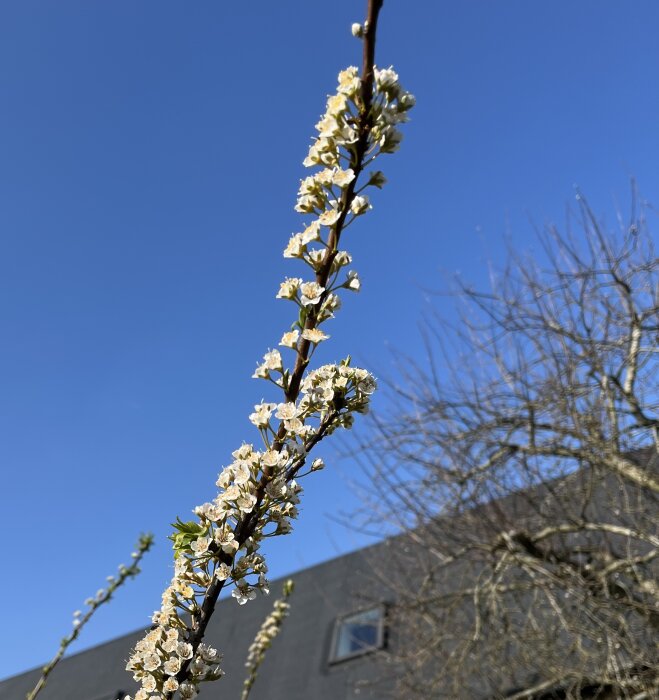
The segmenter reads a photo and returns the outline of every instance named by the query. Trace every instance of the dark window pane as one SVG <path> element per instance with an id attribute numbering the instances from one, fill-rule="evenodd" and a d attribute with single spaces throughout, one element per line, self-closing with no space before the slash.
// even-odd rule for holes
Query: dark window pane
<path id="1" fill-rule="evenodd" d="M 383 612 L 381 608 L 376 608 L 358 613 L 339 620 L 335 638 L 335 644 L 333 652 L 333 659 L 338 660 L 370 650 L 381 646 L 382 640 L 382 628 Z"/>

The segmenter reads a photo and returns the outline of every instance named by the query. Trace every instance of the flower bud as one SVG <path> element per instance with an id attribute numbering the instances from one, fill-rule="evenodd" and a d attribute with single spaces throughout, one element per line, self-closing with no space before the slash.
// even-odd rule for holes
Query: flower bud
<path id="1" fill-rule="evenodd" d="M 325 465 L 323 459 L 321 458 L 317 458 L 315 459 L 314 459 L 311 465 L 311 471 L 318 471 L 323 469 Z"/>
<path id="2" fill-rule="evenodd" d="M 376 187 L 381 189 L 387 181 L 384 175 L 381 171 L 373 171 L 370 175 L 368 184 Z"/>
<path id="3" fill-rule="evenodd" d="M 365 196 L 356 196 L 353 200 L 351 204 L 351 211 L 355 216 L 360 215 L 367 211 L 370 207 L 369 199 Z"/>

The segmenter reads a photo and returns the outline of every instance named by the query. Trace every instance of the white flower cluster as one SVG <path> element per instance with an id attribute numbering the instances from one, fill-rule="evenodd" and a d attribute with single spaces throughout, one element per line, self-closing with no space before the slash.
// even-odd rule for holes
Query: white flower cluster
<path id="1" fill-rule="evenodd" d="M 370 110 L 370 132 L 360 134 L 357 125 L 363 105 L 362 84 L 357 68 L 352 66 L 339 73 L 337 93 L 328 97 L 326 111 L 316 126 L 319 135 L 304 162 L 305 166 L 320 165 L 333 170 L 325 169 L 313 177 L 303 181 L 300 193 L 301 197 L 311 188 L 311 182 L 329 190 L 333 184 L 344 189 L 354 178 L 354 172 L 340 169 L 340 162 L 355 150 L 360 138 L 368 139 L 366 155 L 371 158 L 379 153 L 391 153 L 398 150 L 402 137 L 396 125 L 408 121 L 407 113 L 415 104 L 415 97 L 400 86 L 397 73 L 392 69 L 374 69 L 375 81 Z M 312 211 L 318 207 L 309 208 L 298 202 L 298 211 Z M 359 208 L 364 205 L 360 200 L 354 207 Z"/>
<path id="2" fill-rule="evenodd" d="M 316 126 L 318 136 L 310 148 L 304 163 L 307 167 L 321 166 L 321 170 L 301 181 L 295 210 L 315 217 L 301 232 L 293 234 L 284 252 L 285 257 L 302 259 L 317 273 L 328 259 L 328 255 L 332 256 L 331 276 L 335 279 L 340 269 L 351 262 L 350 256 L 343 251 L 329 251 L 325 231 L 349 225 L 355 218 L 367 212 L 371 207 L 369 197 L 360 193 L 368 186 L 382 187 L 387 182 L 380 170 L 370 173 L 369 179 L 361 189 L 356 189 L 357 174 L 380 154 L 398 151 L 402 136 L 397 126 L 408 120 L 408 111 L 415 105 L 415 97 L 400 86 L 397 74 L 391 69 L 374 69 L 374 85 L 368 117 L 368 129 L 359 129 L 363 113 L 362 83 L 356 67 L 350 67 L 339 74 L 337 93 L 327 98 L 326 112 Z M 316 282 L 305 282 L 298 278 L 288 278 L 281 286 L 278 297 L 294 300 L 303 307 L 317 303 L 321 299 L 330 307 L 336 302 L 330 290 L 319 289 Z M 358 292 L 360 284 L 356 273 L 349 271 L 347 281 L 339 285 Z M 321 320 L 331 317 L 333 308 L 321 309 Z M 311 284 L 310 295 L 302 288 Z"/>
<path id="3" fill-rule="evenodd" d="M 288 616 L 290 608 L 290 604 L 280 599 L 274 602 L 273 610 L 265 619 L 254 640 L 250 646 L 248 652 L 248 657 L 245 665 L 249 670 L 260 664 L 266 652 L 279 632 L 284 619 Z"/>
<path id="4" fill-rule="evenodd" d="M 289 613 L 290 605 L 287 601 L 294 589 L 294 582 L 289 579 L 284 584 L 281 598 L 277 599 L 274 603 L 272 612 L 266 617 L 248 651 L 248 657 L 245 665 L 248 670 L 248 674 L 245 680 L 241 700 L 247 700 L 258 673 L 259 668 L 264 659 L 266 652 L 271 646 L 273 641 L 279 633 L 283 624 Z"/>
<path id="5" fill-rule="evenodd" d="M 369 112 L 365 112 L 361 81 L 355 67 L 340 72 L 338 92 L 328 98 L 326 113 L 317 126 L 319 134 L 304 163 L 308 166 L 322 166 L 320 171 L 302 181 L 295 210 L 315 217 L 301 232 L 292 236 L 283 256 L 303 260 L 315 272 L 315 279 L 285 278 L 276 297 L 295 303 L 299 317 L 278 344 L 294 352 L 293 366 L 288 369 L 279 349 L 268 350 L 252 376 L 270 381 L 283 391 L 284 401 L 258 403 L 248 418 L 261 434 L 263 450 L 246 443 L 232 453 L 233 461 L 221 471 L 216 483 L 220 490 L 214 499 L 195 508 L 196 520 L 174 524 L 175 573 L 162 598 L 162 607 L 153 614 L 154 627 L 136 646 L 127 666 L 141 686 L 133 700 L 169 698 L 177 691 L 182 698 L 195 697 L 200 682 L 221 677 L 219 652 L 200 643 L 197 623 L 204 600 L 216 598 L 225 583 L 233 585 L 232 595 L 240 605 L 254 598 L 258 591 L 268 593 L 267 566 L 259 550 L 264 538 L 290 532 L 297 513 L 301 488 L 297 480 L 311 447 L 339 427 L 351 427 L 354 413 L 366 413 L 376 380 L 365 370 L 350 366 L 350 359 L 307 372 L 308 363 L 318 345 L 330 337 L 319 327 L 340 308 L 339 289 L 360 291 L 360 279 L 355 271 L 343 271 L 352 261 L 350 254 L 337 248 L 342 229 L 371 208 L 368 198 L 360 193 L 368 186 L 382 187 L 386 181 L 380 172 L 371 173 L 361 191 L 355 187 L 362 168 L 379 154 L 395 152 L 401 139 L 396 126 L 406 120 L 415 99 L 398 85 L 398 77 L 392 69 L 376 70 Z M 324 468 L 321 458 L 311 462 L 308 473 Z"/>
<path id="6" fill-rule="evenodd" d="M 174 628 L 165 629 L 161 626 L 155 626 L 136 646 L 126 669 L 132 671 L 135 679 L 141 682 L 141 687 L 134 696 L 134 700 L 148 700 L 162 697 L 164 693 L 173 693 L 178 691 L 182 698 L 193 698 L 197 693 L 198 682 L 219 678 L 223 673 L 219 668 L 220 656 L 216 650 L 202 643 L 195 652 L 191 644 L 184 641 L 178 629 Z M 191 661 L 189 668 L 191 680 L 179 683 L 176 677 L 185 661 Z"/>
<path id="7" fill-rule="evenodd" d="M 313 443 L 338 427 L 351 425 L 353 411 L 365 412 L 376 383 L 368 371 L 344 365 L 328 365 L 309 373 L 302 383 L 299 402 L 265 403 L 257 404 L 250 418 L 263 437 L 268 449 L 257 450 L 250 444 L 244 444 L 232 454 L 234 460 L 218 475 L 217 484 L 221 490 L 214 499 L 195 508 L 196 521 L 177 522 L 173 539 L 176 552 L 175 573 L 170 585 L 163 594 L 161 608 L 152 615 L 155 627 L 136 647 L 126 667 L 143 686 L 133 700 L 159 698 L 178 689 L 183 698 L 195 697 L 199 682 L 220 678 L 219 656 L 215 650 L 200 645 L 195 654 L 186 634 L 185 615 L 198 612 L 199 602 L 215 580 L 234 583 L 232 594 L 240 605 L 255 597 L 257 590 L 268 593 L 267 566 L 258 549 L 265 537 L 289 533 L 298 512 L 300 485 L 290 475 L 305 462 L 308 450 Z M 179 684 L 176 678 L 184 662 L 191 659 L 189 682 Z M 240 538 L 241 527 L 248 516 L 253 517 L 250 537 Z M 310 472 L 323 468 L 321 459 L 311 463 Z"/>

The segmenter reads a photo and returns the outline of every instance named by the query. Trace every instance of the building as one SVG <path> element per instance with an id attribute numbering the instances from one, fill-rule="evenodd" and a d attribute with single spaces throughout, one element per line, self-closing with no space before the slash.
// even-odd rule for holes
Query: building
<path id="1" fill-rule="evenodd" d="M 422 528 L 291 575 L 295 585 L 290 614 L 263 663 L 250 700 L 384 700 L 409 670 L 404 668 L 406 650 L 420 657 L 418 641 L 426 638 L 427 665 L 412 666 L 413 682 L 427 673 L 440 679 L 430 698 L 441 700 L 561 700 L 580 698 L 652 700 L 659 697 L 657 630 L 659 626 L 656 582 L 659 578 L 659 499 L 655 493 L 593 469 L 585 468 L 559 479 L 534 486 L 447 517 L 435 518 Z M 64 659 L 52 673 L 39 700 L 120 700 L 136 688 L 124 667 L 131 649 L 143 634 L 143 629 Z M 224 654 L 226 677 L 202 688 L 201 698 L 240 699 L 247 651 L 284 583 L 273 580 L 270 594 L 241 607 L 231 597 L 220 601 L 208 629 L 207 641 Z M 481 612 L 474 606 L 472 590 L 499 566 L 496 555 L 503 551 L 529 565 L 513 568 L 503 583 L 512 590 L 497 599 L 507 610 L 507 630 L 489 619 L 482 629 L 474 625 Z M 23 700 L 40 675 L 40 668 L 0 682 L 0 700 Z M 465 639 L 470 645 L 478 628 L 481 643 L 461 659 L 463 673 L 457 686 L 445 677 L 446 659 Z M 441 647 L 420 632 L 424 614 L 414 594 L 423 586 L 439 624 Z M 489 542 L 489 547 L 476 547 L 471 555 L 451 559 L 442 550 L 456 533 L 469 533 L 475 543 Z M 534 599 L 537 589 L 517 585 L 541 575 L 561 610 Z M 546 523 L 568 523 L 567 530 L 534 541 L 527 533 L 545 529 Z M 656 450 L 636 454 L 635 461 L 654 473 L 659 463 Z M 619 650 L 598 643 L 599 632 L 623 643 Z M 559 658 L 562 676 L 550 673 L 551 661 Z M 602 579 L 613 561 L 613 576 Z M 525 625 L 533 610 L 534 626 Z M 594 576 L 595 565 L 605 566 Z"/>
<path id="2" fill-rule="evenodd" d="M 292 597 L 290 614 L 273 646 L 268 652 L 250 696 L 251 700 L 359 700 L 379 697 L 376 688 L 381 680 L 381 672 L 374 662 L 373 650 L 386 646 L 386 600 L 374 591 L 371 570 L 373 559 L 385 555 L 388 544 L 384 543 L 345 555 L 294 574 L 295 591 Z M 66 658 L 54 669 L 38 700 L 121 700 L 136 687 L 125 667 L 131 649 L 145 632 L 140 630 Z M 227 675 L 220 680 L 203 686 L 201 697 L 239 699 L 245 675 L 244 665 L 248 648 L 281 589 L 284 580 L 272 581 L 270 596 L 262 596 L 241 607 L 231 597 L 220 600 L 208 631 L 207 640 L 224 654 L 223 668 Z M 23 700 L 40 675 L 40 668 L 0 681 L 0 700 Z"/>

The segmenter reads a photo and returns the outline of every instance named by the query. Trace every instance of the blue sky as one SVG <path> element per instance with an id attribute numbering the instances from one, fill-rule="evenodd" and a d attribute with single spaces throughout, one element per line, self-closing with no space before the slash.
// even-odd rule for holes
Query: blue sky
<path id="1" fill-rule="evenodd" d="M 293 207 L 307 145 L 339 69 L 359 61 L 360 45 L 349 34 L 350 23 L 361 18 L 362 2 L 221 2 L 24 0 L 0 5 L 0 461 L 5 552 L 1 584 L 5 637 L 13 640 L 0 659 L 0 678 L 49 659 L 76 609 L 128 555 L 140 530 L 154 530 L 158 540 L 139 580 L 128 584 L 95 620 L 76 648 L 81 649 L 145 624 L 171 574 L 168 523 L 213 495 L 216 474 L 240 442 L 255 438 L 247 416 L 265 389 L 250 377 L 256 362 L 290 324 L 289 307 L 273 298 L 282 277 L 300 272 L 280 251 L 301 222 Z M 630 176 L 637 177 L 642 197 L 659 203 L 659 91 L 657 87 L 659 3 L 649 0 L 407 2 L 386 1 L 377 51 L 380 65 L 393 64 L 418 101 L 400 153 L 381 159 L 389 184 L 374 200 L 374 210 L 347 233 L 345 243 L 363 280 L 363 293 L 349 298 L 331 327 L 325 360 L 348 354 L 383 377 L 392 371 L 392 348 L 422 359 L 418 322 L 431 307 L 447 313 L 448 299 L 431 295 L 457 272 L 477 285 L 487 285 L 487 265 L 503 263 L 505 235 L 517 249 L 533 249 L 533 224 L 563 223 L 577 183 L 605 221 L 615 224 L 616 208 L 627 211 Z M 327 442 L 320 451 L 331 467 L 307 480 L 302 516 L 293 534 L 269 547 L 272 577 L 316 563 L 369 541 L 336 522 L 337 513 L 355 508 L 354 463 L 332 458 L 338 445 Z"/>

